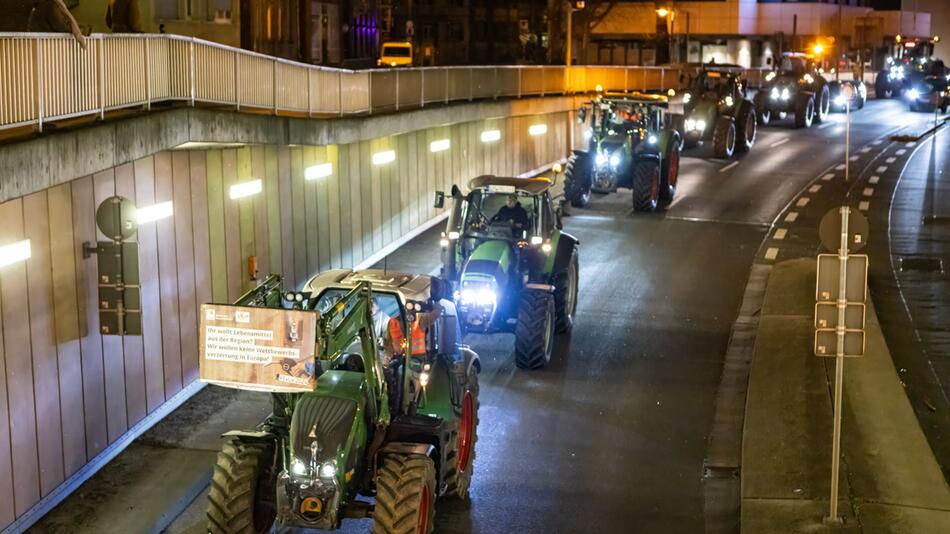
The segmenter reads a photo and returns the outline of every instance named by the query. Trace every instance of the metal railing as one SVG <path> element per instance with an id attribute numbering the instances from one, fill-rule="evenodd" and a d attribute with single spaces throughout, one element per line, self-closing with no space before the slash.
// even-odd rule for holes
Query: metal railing
<path id="1" fill-rule="evenodd" d="M 664 89 L 677 84 L 684 67 L 542 66 L 474 66 L 360 70 L 356 71 L 323 67 L 290 61 L 194 38 L 161 34 L 93 34 L 84 51 L 69 34 L 0 33 L 0 129 L 31 125 L 42 131 L 43 123 L 87 115 L 103 116 L 110 110 L 143 107 L 148 110 L 154 103 L 175 101 L 223 106 L 278 114 L 315 117 L 355 115 L 418 108 L 436 103 L 590 92 L 599 84 L 609 90 Z M 749 69 L 747 73 L 753 86 L 761 80 L 762 69 Z"/>

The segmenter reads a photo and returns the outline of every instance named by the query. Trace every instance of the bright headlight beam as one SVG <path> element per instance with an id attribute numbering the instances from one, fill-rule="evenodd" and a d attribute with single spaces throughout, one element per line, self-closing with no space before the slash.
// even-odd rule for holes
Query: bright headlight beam
<path id="1" fill-rule="evenodd" d="M 480 138 L 481 142 L 486 143 L 495 142 L 501 139 L 501 131 L 496 129 L 494 130 L 485 130 L 480 134 Z"/>
<path id="2" fill-rule="evenodd" d="M 396 154 L 394 150 L 385 150 L 380 152 L 374 153 L 372 156 L 372 161 L 373 165 L 382 165 L 387 164 L 393 162 L 396 158 Z"/>
<path id="3" fill-rule="evenodd" d="M 31 258 L 31 241 L 28 239 L 0 246 L 0 267 L 7 266 Z"/>
<path id="4" fill-rule="evenodd" d="M 229 189 L 229 198 L 233 200 L 251 196 L 260 193 L 262 190 L 262 181 L 259 179 L 233 184 Z"/>
<path id="5" fill-rule="evenodd" d="M 528 131 L 530 136 L 538 136 L 546 134 L 548 129 L 546 124 L 536 124 L 530 126 Z"/>
<path id="6" fill-rule="evenodd" d="M 435 153 L 445 151 L 449 149 L 451 145 L 450 139 L 439 139 L 441 140 L 432 141 L 430 144 L 430 152 Z"/>
<path id="7" fill-rule="evenodd" d="M 135 212 L 136 223 L 140 225 L 169 217 L 173 215 L 173 201 L 167 201 L 152 205 L 147 207 L 137 208 Z"/>
<path id="8" fill-rule="evenodd" d="M 332 163 L 328 162 L 308 167 L 305 169 L 304 176 L 306 181 L 311 181 L 330 176 L 332 173 Z"/>

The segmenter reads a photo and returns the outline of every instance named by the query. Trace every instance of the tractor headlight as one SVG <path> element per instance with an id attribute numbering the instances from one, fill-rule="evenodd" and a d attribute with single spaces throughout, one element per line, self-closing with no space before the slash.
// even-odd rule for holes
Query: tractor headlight
<path id="1" fill-rule="evenodd" d="M 684 124 L 686 132 L 692 131 L 696 129 L 696 123 L 697 121 L 693 119 L 686 119 Z"/>
<path id="2" fill-rule="evenodd" d="M 790 97 L 790 93 L 788 88 L 787 87 L 782 89 L 781 94 L 780 96 L 781 100 L 788 100 Z"/>
<path id="3" fill-rule="evenodd" d="M 907 95 L 909 99 L 914 100 L 918 99 L 920 96 L 920 91 L 915 88 L 911 88 L 913 89 L 908 90 Z"/>
<path id="4" fill-rule="evenodd" d="M 728 107 L 732 107 L 734 105 L 734 101 L 732 97 L 727 95 L 724 100 L 724 104 Z"/>
<path id="5" fill-rule="evenodd" d="M 334 478 L 337 473 L 337 468 L 335 462 L 329 462 L 322 465 L 320 469 L 319 474 L 320 478 Z"/>
<path id="6" fill-rule="evenodd" d="M 766 74 L 765 79 L 766 81 L 770 81 L 775 78 L 776 74 L 774 71 L 773 71 Z"/>
<path id="7" fill-rule="evenodd" d="M 846 96 L 843 94 L 838 94 L 834 99 L 834 103 L 839 106 L 844 106 L 847 100 Z"/>
<path id="8" fill-rule="evenodd" d="M 611 155 L 609 159 L 609 163 L 612 168 L 613 168 L 617 167 L 621 163 L 621 159 L 620 155 L 615 153 L 616 154 Z"/>
<path id="9" fill-rule="evenodd" d="M 657 143 L 658 140 L 656 136 L 652 134 L 650 134 L 647 139 L 647 142 L 652 145 Z"/>
<path id="10" fill-rule="evenodd" d="M 683 102 L 684 104 L 688 104 L 691 100 L 691 93 L 688 92 L 683 95 Z"/>
<path id="11" fill-rule="evenodd" d="M 305 463 L 300 460 L 295 458 L 292 463 L 291 469 L 292 469 L 294 475 L 303 476 L 307 474 L 307 467 Z"/>
<path id="12" fill-rule="evenodd" d="M 585 130 L 584 129 L 583 136 L 585 140 L 589 140 L 592 136 L 592 131 L 589 129 Z"/>
<path id="13" fill-rule="evenodd" d="M 895 76 L 898 80 L 902 80 L 904 77 L 904 73 L 902 69 L 896 72 Z"/>
<path id="14" fill-rule="evenodd" d="M 606 165 L 608 162 L 608 156 L 604 153 L 598 153 L 595 157 L 595 162 L 598 167 L 602 167 Z"/>
<path id="15" fill-rule="evenodd" d="M 809 74 L 808 73 L 804 74 L 803 78 L 806 83 L 810 84 L 814 82 L 814 78 Z"/>
<path id="16" fill-rule="evenodd" d="M 701 132 L 705 130 L 707 124 L 705 120 L 697 120 L 696 123 L 696 130 Z"/>
<path id="17" fill-rule="evenodd" d="M 770 97 L 772 99 L 777 99 L 780 97 L 780 93 L 778 88 L 776 87 L 771 88 Z"/>
<path id="18" fill-rule="evenodd" d="M 541 249 L 543 253 L 547 254 L 551 252 L 552 248 L 550 241 L 543 243 Z"/>
<path id="19" fill-rule="evenodd" d="M 464 306 L 470 306 L 474 305 L 484 307 L 494 308 L 497 301 L 497 296 L 493 286 L 486 284 L 470 284 L 461 290 L 461 304 Z"/>

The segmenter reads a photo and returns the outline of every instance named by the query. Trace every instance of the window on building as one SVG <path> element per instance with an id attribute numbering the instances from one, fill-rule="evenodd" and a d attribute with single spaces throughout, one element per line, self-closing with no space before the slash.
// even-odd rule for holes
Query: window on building
<path id="1" fill-rule="evenodd" d="M 464 41 L 465 36 L 464 27 L 461 23 L 457 23 L 453 22 L 448 25 L 448 35 L 450 40 L 457 41 Z"/>
<path id="2" fill-rule="evenodd" d="M 159 20 L 173 20 L 178 19 L 178 4 L 177 0 L 154 0 L 155 17 Z"/>

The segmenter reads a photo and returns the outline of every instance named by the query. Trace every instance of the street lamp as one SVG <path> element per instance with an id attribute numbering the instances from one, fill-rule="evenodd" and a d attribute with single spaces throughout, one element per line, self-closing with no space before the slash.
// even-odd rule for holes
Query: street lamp
<path id="1" fill-rule="evenodd" d="M 656 10 L 656 12 L 660 17 L 664 17 L 665 18 L 670 12 L 671 11 L 665 8 L 660 8 Z"/>

